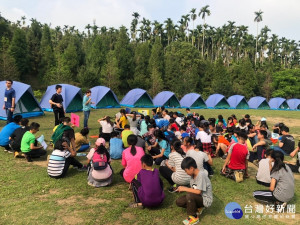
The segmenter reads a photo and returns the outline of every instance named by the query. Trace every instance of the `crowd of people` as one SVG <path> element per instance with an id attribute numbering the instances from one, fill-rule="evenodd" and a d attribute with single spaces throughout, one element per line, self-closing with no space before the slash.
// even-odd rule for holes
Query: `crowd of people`
<path id="1" fill-rule="evenodd" d="M 170 193 L 187 192 L 176 200 L 176 205 L 187 209 L 188 218 L 183 221 L 184 224 L 196 224 L 203 209 L 210 207 L 213 203 L 213 189 L 210 179 L 216 172 L 238 183 L 242 182 L 249 177 L 248 168 L 249 162 L 258 167 L 256 182 L 267 188 L 254 191 L 253 195 L 256 200 L 262 203 L 275 205 L 277 209 L 285 206 L 294 197 L 294 173 L 300 173 L 300 142 L 295 149 L 295 141 L 293 136 L 289 134 L 289 128 L 283 123 L 276 124 L 270 129 L 265 118 L 254 124 L 248 114 L 238 120 L 234 114 L 225 120 L 221 114 L 216 118 L 208 118 L 186 109 L 186 116 L 179 112 L 170 112 L 163 107 L 152 109 L 152 117 L 134 112 L 127 113 L 123 108 L 115 116 L 115 123 L 109 115 L 99 119 L 99 137 L 92 147 L 89 142 L 88 113 L 85 112 L 84 128 L 78 133 L 74 132 L 70 118 L 64 115 L 62 109 L 61 87 L 56 86 L 57 93 L 48 102 L 53 105 L 55 124 L 51 138 L 53 149 L 49 157 L 47 171 L 49 176 L 56 179 L 65 177 L 71 164 L 80 171 L 88 171 L 88 185 L 95 187 L 109 186 L 113 181 L 113 176 L 119 173 L 125 182 L 129 183 L 134 197 L 134 202 L 129 206 L 133 208 L 156 207 L 161 205 L 165 198 L 162 178 L 166 180 L 169 185 L 167 189 Z M 0 145 L 7 151 L 13 153 L 15 157 L 25 157 L 28 162 L 32 162 L 34 158 L 46 155 L 47 151 L 38 144 L 35 135 L 39 130 L 40 124 L 33 122 L 29 125 L 29 120 L 20 116 L 14 116 L 12 121 L 2 128 L 0 135 Z M 110 161 L 121 158 L 122 171 L 115 171 Z M 86 152 L 87 163 L 80 163 L 76 158 L 77 152 Z M 213 163 L 214 159 L 219 157 L 224 160 L 222 168 L 214 168 Z M 83 107 L 87 107 L 91 103 L 89 90 L 83 102 Z M 297 157 L 296 165 L 284 160 L 284 156 Z M 9 107 L 4 104 L 4 108 L 9 111 Z"/>

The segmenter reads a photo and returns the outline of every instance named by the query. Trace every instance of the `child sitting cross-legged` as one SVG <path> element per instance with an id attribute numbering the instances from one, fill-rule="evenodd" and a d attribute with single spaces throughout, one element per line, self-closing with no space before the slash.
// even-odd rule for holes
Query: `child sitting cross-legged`
<path id="1" fill-rule="evenodd" d="M 204 207 L 210 207 L 213 201 L 212 186 L 207 174 L 204 170 L 198 170 L 196 162 L 192 157 L 186 157 L 182 162 L 181 167 L 187 174 L 191 176 L 190 185 L 191 188 L 180 186 L 178 187 L 177 191 L 182 192 L 187 192 L 187 194 L 180 197 L 176 200 L 177 206 L 187 208 L 187 213 L 189 217 L 182 222 L 187 225 L 190 224 L 195 224 L 199 222 L 199 216 L 202 212 Z"/>
<path id="2" fill-rule="evenodd" d="M 271 179 L 270 172 L 272 168 L 272 157 L 271 157 L 273 150 L 271 149 L 267 149 L 264 155 L 265 155 L 265 158 L 260 160 L 257 173 L 256 178 L 257 183 L 263 185 L 267 187 L 270 187 Z"/>
<path id="3" fill-rule="evenodd" d="M 132 189 L 135 202 L 129 205 L 129 207 L 134 208 L 152 207 L 156 207 L 160 205 L 164 200 L 165 196 L 163 189 L 163 184 L 159 176 L 159 170 L 152 168 L 153 164 L 153 160 L 151 155 L 145 154 L 141 159 L 142 168 L 132 181 L 131 184 Z"/>

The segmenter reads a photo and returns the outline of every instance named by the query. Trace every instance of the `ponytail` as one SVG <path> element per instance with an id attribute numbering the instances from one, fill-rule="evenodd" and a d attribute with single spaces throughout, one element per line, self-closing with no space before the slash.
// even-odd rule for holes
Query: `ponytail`
<path id="1" fill-rule="evenodd" d="M 180 140 L 176 139 L 175 138 L 172 142 L 172 145 L 176 152 L 179 153 L 183 158 L 186 154 L 181 147 L 181 143 Z"/>
<path id="2" fill-rule="evenodd" d="M 277 151 L 273 151 L 271 155 L 271 156 L 274 160 L 274 164 L 271 171 L 271 174 L 278 171 L 282 168 L 284 168 L 287 172 L 286 166 L 283 161 L 284 161 L 284 154 L 281 152 Z"/>
<path id="3" fill-rule="evenodd" d="M 128 145 L 131 145 L 131 148 L 130 153 L 134 156 L 135 156 L 137 152 L 136 149 L 135 145 L 137 144 L 137 136 L 132 134 L 130 135 L 129 135 L 127 139 Z"/>
<path id="4" fill-rule="evenodd" d="M 104 145 L 102 144 L 101 144 L 97 147 L 96 152 L 99 154 L 105 154 L 107 158 L 107 161 L 111 160 L 110 159 L 110 155 L 108 151 Z"/>

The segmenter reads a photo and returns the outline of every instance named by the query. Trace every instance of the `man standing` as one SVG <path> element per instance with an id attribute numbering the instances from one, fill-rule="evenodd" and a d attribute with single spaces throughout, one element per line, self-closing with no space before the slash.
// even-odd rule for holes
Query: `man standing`
<path id="1" fill-rule="evenodd" d="M 61 94 L 62 90 L 62 86 L 60 85 L 56 85 L 56 93 L 52 95 L 51 100 L 50 98 L 49 102 L 53 110 L 55 117 L 55 126 L 58 125 L 59 125 L 59 119 L 65 117 L 65 114 L 64 109 L 62 103 L 63 103 L 63 99 Z"/>
<path id="2" fill-rule="evenodd" d="M 15 109 L 15 100 L 16 96 L 15 95 L 15 91 L 12 87 L 13 81 L 11 80 L 6 80 L 6 87 L 4 97 L 4 102 L 3 109 L 6 110 L 7 120 L 7 124 L 11 122 L 13 122 L 13 113 Z"/>
<path id="3" fill-rule="evenodd" d="M 95 103 L 91 102 L 91 91 L 89 90 L 87 90 L 85 96 L 83 98 L 83 104 L 84 120 L 84 128 L 88 128 L 88 121 L 90 113 L 91 105 Z"/>

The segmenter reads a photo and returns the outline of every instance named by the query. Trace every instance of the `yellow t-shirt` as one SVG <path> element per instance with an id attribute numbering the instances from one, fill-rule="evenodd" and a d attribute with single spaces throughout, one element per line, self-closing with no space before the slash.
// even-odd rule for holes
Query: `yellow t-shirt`
<path id="1" fill-rule="evenodd" d="M 120 127 L 124 129 L 124 126 L 129 123 L 128 122 L 128 121 L 126 117 L 124 116 L 122 116 L 119 121 L 120 125 Z"/>

